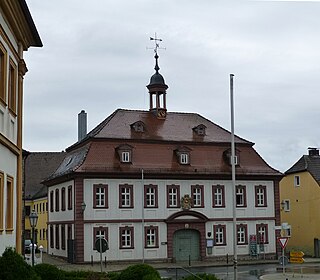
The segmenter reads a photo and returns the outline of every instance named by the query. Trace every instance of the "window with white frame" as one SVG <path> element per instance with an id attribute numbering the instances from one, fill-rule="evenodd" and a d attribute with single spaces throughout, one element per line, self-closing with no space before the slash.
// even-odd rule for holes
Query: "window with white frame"
<path id="1" fill-rule="evenodd" d="M 133 238 L 133 227 L 121 227 L 120 230 L 120 249 L 132 248 L 134 247 Z"/>
<path id="2" fill-rule="evenodd" d="M 181 153 L 180 156 L 180 164 L 189 164 L 189 157 L 188 153 Z"/>
<path id="3" fill-rule="evenodd" d="M 266 190 L 266 186 L 258 185 L 260 186 L 255 186 L 255 206 L 258 207 L 266 207 L 267 205 Z"/>
<path id="4" fill-rule="evenodd" d="M 296 187 L 300 187 L 300 176 L 299 175 L 295 175 L 294 178 L 294 186 Z"/>
<path id="5" fill-rule="evenodd" d="M 237 225 L 237 244 L 247 244 L 247 225 L 239 224 L 241 225 Z"/>
<path id="6" fill-rule="evenodd" d="M 204 207 L 204 202 L 203 185 L 192 185 L 191 188 L 192 197 L 193 201 L 193 207 Z"/>
<path id="7" fill-rule="evenodd" d="M 259 224 L 257 225 L 256 226 L 256 230 L 257 240 L 258 244 L 264 244 L 268 243 L 268 225 L 266 224 Z"/>
<path id="8" fill-rule="evenodd" d="M 246 207 L 246 187 L 241 185 L 237 185 L 239 186 L 236 186 L 236 206 L 239 207 Z"/>
<path id="9" fill-rule="evenodd" d="M 226 235 L 226 226 L 224 225 L 214 225 L 214 245 L 217 246 L 226 245 L 226 239 L 225 241 Z"/>
<path id="10" fill-rule="evenodd" d="M 224 186 L 222 185 L 214 185 L 213 187 L 212 185 L 213 201 L 213 207 L 225 207 L 225 195 Z"/>
<path id="11" fill-rule="evenodd" d="M 106 227 L 101 226 L 99 227 L 94 227 L 93 230 L 93 249 L 96 250 L 95 245 L 97 239 L 102 238 L 106 239 L 108 242 L 108 228 Z"/>
<path id="12" fill-rule="evenodd" d="M 119 186 L 119 207 L 122 208 L 132 208 L 133 206 L 133 185 L 124 184 Z"/>
<path id="13" fill-rule="evenodd" d="M 158 227 L 150 226 L 149 227 L 145 227 L 145 247 L 147 248 L 158 247 Z"/>
<path id="14" fill-rule="evenodd" d="M 130 152 L 128 151 L 123 151 L 121 154 L 121 161 L 124 163 L 129 163 L 130 161 Z"/>
<path id="15" fill-rule="evenodd" d="M 107 185 L 101 184 L 95 184 L 93 185 L 94 195 L 94 208 L 108 208 L 108 200 Z"/>
<path id="16" fill-rule="evenodd" d="M 148 208 L 157 208 L 158 206 L 158 192 L 157 185 L 145 185 L 144 191 L 145 203 L 145 207 Z"/>
<path id="17" fill-rule="evenodd" d="M 284 199 L 281 204 L 282 207 L 285 212 L 289 212 L 290 210 L 290 200 L 288 199 Z"/>
<path id="18" fill-rule="evenodd" d="M 180 186 L 176 185 L 167 185 L 167 207 L 170 208 L 176 208 L 180 206 L 180 199 L 179 201 L 180 193 Z"/>

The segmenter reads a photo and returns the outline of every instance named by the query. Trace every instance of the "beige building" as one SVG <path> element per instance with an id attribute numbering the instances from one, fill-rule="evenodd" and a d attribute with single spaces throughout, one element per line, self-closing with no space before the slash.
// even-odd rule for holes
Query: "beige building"
<path id="1" fill-rule="evenodd" d="M 42 43 L 25 1 L 26 0 L 1 0 L 0 3 L 0 256 L 7 246 L 15 247 L 18 252 L 21 252 L 22 242 L 22 127 L 23 79 L 27 69 L 26 64 L 23 58 L 23 54 L 30 46 L 41 47 Z"/>
<path id="2" fill-rule="evenodd" d="M 285 173 L 285 177 L 280 181 L 281 213 L 281 219 L 282 223 L 286 223 L 291 226 L 291 230 L 288 233 L 290 237 L 287 246 L 287 250 L 295 250 L 302 251 L 307 255 L 320 257 L 319 241 L 320 237 L 320 220 L 319 216 L 320 194 L 320 158 L 318 149 L 310 148 L 308 155 L 304 155 L 289 169 Z"/>

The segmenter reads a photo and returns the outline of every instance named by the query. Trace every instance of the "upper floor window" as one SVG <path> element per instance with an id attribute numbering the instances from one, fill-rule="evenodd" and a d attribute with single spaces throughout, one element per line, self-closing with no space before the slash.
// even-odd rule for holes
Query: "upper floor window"
<path id="1" fill-rule="evenodd" d="M 225 207 L 225 189 L 223 185 L 214 185 L 213 187 L 212 185 L 213 201 L 213 207 Z"/>
<path id="2" fill-rule="evenodd" d="M 193 130 L 197 135 L 201 136 L 205 136 L 206 132 L 206 126 L 202 124 L 199 125 L 193 128 Z"/>
<path id="3" fill-rule="evenodd" d="M 248 243 L 247 232 L 247 225 L 239 224 L 241 225 L 237 225 L 237 244 L 239 245 L 243 244 L 247 244 Z"/>
<path id="4" fill-rule="evenodd" d="M 93 202 L 94 208 L 108 208 L 108 186 L 103 184 L 94 184 L 93 187 L 93 194 L 94 200 Z"/>
<path id="5" fill-rule="evenodd" d="M 132 161 L 132 149 L 133 147 L 129 145 L 125 144 L 117 147 L 116 150 L 117 152 L 121 163 L 131 163 Z"/>
<path id="6" fill-rule="evenodd" d="M 228 149 L 223 152 L 223 156 L 224 160 L 228 165 L 232 165 L 232 153 L 230 148 Z M 237 149 L 235 149 L 235 154 L 233 160 L 234 163 L 237 167 L 240 163 L 240 151 Z"/>
<path id="7" fill-rule="evenodd" d="M 72 208 L 72 186 L 70 186 L 72 185 L 68 186 L 68 210 L 71 210 Z"/>
<path id="8" fill-rule="evenodd" d="M 282 209 L 286 212 L 289 212 L 290 210 L 290 200 L 288 199 L 284 199 L 283 201 L 282 199 L 281 205 Z"/>
<path id="9" fill-rule="evenodd" d="M 192 207 L 196 208 L 197 207 L 204 207 L 204 186 L 202 185 L 192 185 L 191 188 L 192 201 L 193 203 Z"/>
<path id="10" fill-rule="evenodd" d="M 294 178 L 294 186 L 296 187 L 300 187 L 300 176 L 299 175 L 295 175 Z"/>
<path id="11" fill-rule="evenodd" d="M 66 210 L 66 193 L 65 188 L 64 186 L 61 190 L 61 210 L 64 211 Z"/>
<path id="12" fill-rule="evenodd" d="M 119 186 L 119 207 L 122 208 L 132 208 L 133 206 L 133 185 L 124 184 Z"/>
<path id="13" fill-rule="evenodd" d="M 217 246 L 226 245 L 226 226 L 224 225 L 214 225 L 214 237 L 215 245 Z"/>
<path id="14" fill-rule="evenodd" d="M 236 186 L 236 206 L 239 207 L 246 207 L 247 203 L 246 205 L 246 186 L 241 185 L 237 185 L 239 186 Z"/>
<path id="15" fill-rule="evenodd" d="M 59 211 L 59 189 L 56 189 L 55 192 L 55 211 Z"/>
<path id="16" fill-rule="evenodd" d="M 13 222 L 14 206 L 13 204 L 14 200 L 13 196 L 14 194 L 13 190 L 14 186 L 14 181 L 13 177 L 9 176 L 7 176 L 7 187 L 6 194 L 7 192 L 6 207 L 6 230 L 13 230 Z"/>
<path id="17" fill-rule="evenodd" d="M 0 219 L 0 231 L 3 230 L 4 224 L 3 220 L 4 206 L 4 173 L 2 172 L 0 172 L 0 214 L 1 212 Z"/>
<path id="18" fill-rule="evenodd" d="M 149 184 L 151 185 L 145 185 L 144 190 L 144 196 L 145 204 L 145 208 L 157 208 L 158 206 L 158 187 L 157 185 L 153 185 Z"/>
<path id="19" fill-rule="evenodd" d="M 258 207 L 266 207 L 267 205 L 267 199 L 266 190 L 266 186 L 258 185 L 260 186 L 255 186 L 255 206 Z"/>
<path id="20" fill-rule="evenodd" d="M 12 60 L 10 58 L 9 71 L 9 77 L 8 82 L 9 80 L 8 89 L 8 100 L 9 108 L 15 115 L 16 113 L 16 80 L 17 72 L 16 68 L 17 68 Z"/>
<path id="21" fill-rule="evenodd" d="M 120 249 L 134 248 L 134 232 L 133 227 L 120 227 Z"/>
<path id="22" fill-rule="evenodd" d="M 167 207 L 170 208 L 176 208 L 180 207 L 180 186 L 178 185 L 167 185 Z"/>
<path id="23" fill-rule="evenodd" d="M 5 105 L 6 103 L 6 76 L 7 58 L 7 54 L 6 50 L 0 41 L 0 101 L 2 101 Z"/>
<path id="24" fill-rule="evenodd" d="M 183 165 L 187 165 L 190 164 L 190 151 L 192 150 L 186 147 L 180 147 L 175 150 L 175 151 L 179 164 Z"/>
<path id="25" fill-rule="evenodd" d="M 158 243 L 158 227 L 150 226 L 146 227 L 145 228 L 145 247 L 148 248 L 154 248 L 159 246 Z"/>
<path id="26" fill-rule="evenodd" d="M 53 212 L 54 210 L 54 191 L 50 191 L 50 212 Z"/>

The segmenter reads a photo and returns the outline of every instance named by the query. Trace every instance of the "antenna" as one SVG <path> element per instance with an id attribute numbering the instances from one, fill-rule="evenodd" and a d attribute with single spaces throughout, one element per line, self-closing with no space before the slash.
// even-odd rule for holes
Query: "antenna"
<path id="1" fill-rule="evenodd" d="M 164 50 L 167 48 L 160 47 L 159 43 L 160 45 L 160 42 L 164 41 L 160 38 L 157 38 L 157 35 L 156 32 L 154 37 L 150 37 L 150 40 L 155 42 L 155 47 L 153 48 L 148 48 L 147 46 L 147 49 L 153 49 L 156 54 L 157 54 L 158 49 L 164 49 Z"/>

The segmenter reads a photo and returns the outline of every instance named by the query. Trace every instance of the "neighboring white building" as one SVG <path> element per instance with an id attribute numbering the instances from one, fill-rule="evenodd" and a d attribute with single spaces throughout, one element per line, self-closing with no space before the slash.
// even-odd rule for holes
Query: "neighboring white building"
<path id="1" fill-rule="evenodd" d="M 96 239 L 101 235 L 107 239 L 110 248 L 105 255 L 109 261 L 157 260 L 168 261 L 201 260 L 229 255 L 233 255 L 233 237 L 232 190 L 230 156 L 230 133 L 202 116 L 192 113 L 180 113 L 166 112 L 166 85 L 159 71 L 156 54 L 156 72 L 152 77 L 148 86 L 150 98 L 150 111 L 118 109 L 84 137 L 67 149 L 65 159 L 53 175 L 47 180 L 49 211 L 48 221 L 49 241 L 48 248 L 49 254 L 65 257 L 70 261 L 79 263 L 99 260 L 99 255 L 94 247 Z M 235 136 L 237 161 L 236 171 L 237 231 L 238 254 L 243 257 L 250 255 L 250 235 L 263 243 L 262 247 L 266 257 L 275 257 L 277 253 L 275 226 L 280 224 L 279 193 L 279 184 L 282 174 L 269 166 L 257 153 L 253 148 L 254 143 Z M 212 241 L 214 248 L 207 248 Z"/>
<path id="2" fill-rule="evenodd" d="M 27 70 L 23 57 L 24 50 L 27 51 L 30 46 L 41 47 L 42 45 L 41 41 L 27 6 L 25 0 L 2 0 L 0 3 L 0 256 L 7 246 L 16 247 L 17 252 L 21 252 L 22 244 L 22 113 L 23 91 L 23 78 Z"/>

